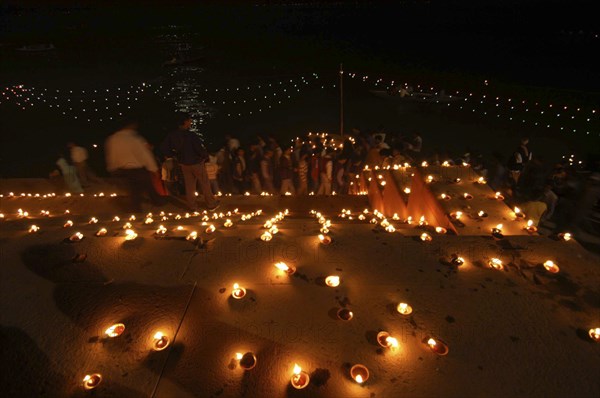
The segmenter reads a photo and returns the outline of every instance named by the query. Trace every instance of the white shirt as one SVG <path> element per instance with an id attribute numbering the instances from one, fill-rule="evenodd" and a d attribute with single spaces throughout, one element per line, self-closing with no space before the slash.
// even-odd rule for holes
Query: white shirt
<path id="1" fill-rule="evenodd" d="M 105 145 L 107 171 L 111 172 L 120 169 L 128 169 L 145 168 L 152 172 L 158 171 L 158 166 L 146 140 L 138 134 L 135 130 L 129 129 L 118 130 L 106 140 Z"/>
<path id="2" fill-rule="evenodd" d="M 86 161 L 88 157 L 88 153 L 86 149 L 82 147 L 78 146 L 71 147 L 70 154 L 72 162 L 77 163 L 81 163 Z"/>

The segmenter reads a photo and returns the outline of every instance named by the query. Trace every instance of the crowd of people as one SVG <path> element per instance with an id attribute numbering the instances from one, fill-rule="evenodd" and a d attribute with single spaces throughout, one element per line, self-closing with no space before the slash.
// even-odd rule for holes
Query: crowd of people
<path id="1" fill-rule="evenodd" d="M 105 146 L 107 171 L 124 182 L 130 191 L 132 209 L 140 211 L 144 193 L 155 204 L 163 204 L 166 197 L 184 197 L 188 208 L 198 210 L 196 191 L 201 193 L 208 209 L 213 210 L 220 204 L 216 196 L 223 194 L 258 194 L 327 195 L 348 193 L 351 180 L 367 166 L 371 168 L 410 164 L 417 165 L 424 161 L 431 165 L 447 162 L 451 165 L 467 163 L 478 173 L 486 178 L 493 190 L 503 192 L 511 202 L 525 206 L 530 214 L 537 214 L 537 221 L 552 221 L 559 228 L 566 228 L 574 224 L 586 224 L 597 206 L 600 192 L 599 185 L 598 162 L 591 164 L 587 173 L 572 164 L 572 157 L 554 165 L 545 162 L 529 149 L 529 139 L 523 138 L 507 158 L 496 152 L 489 159 L 468 149 L 460 156 L 454 157 L 446 153 L 424 152 L 422 137 L 417 133 L 407 136 L 386 133 L 383 128 L 366 133 L 355 130 L 345 137 L 310 133 L 303 137 L 298 137 L 285 146 L 274 136 L 257 136 L 243 147 L 240 140 L 230 135 L 225 136 L 220 147 L 209 152 L 199 136 L 190 131 L 191 120 L 188 114 L 178 114 L 176 126 L 157 147 L 153 147 L 137 132 L 138 126 L 135 121 L 129 121 L 107 139 Z M 76 175 L 83 186 L 97 179 L 86 164 L 87 154 L 84 149 L 70 142 L 72 166 L 61 157 L 58 163 L 65 180 L 71 183 Z"/>

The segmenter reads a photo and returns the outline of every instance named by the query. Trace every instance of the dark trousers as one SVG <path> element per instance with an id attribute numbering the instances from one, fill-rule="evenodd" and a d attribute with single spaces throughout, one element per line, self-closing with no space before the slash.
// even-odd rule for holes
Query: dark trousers
<path id="1" fill-rule="evenodd" d="M 152 177 L 150 172 L 144 168 L 139 168 L 135 169 L 120 169 L 113 173 L 113 175 L 121 180 L 129 196 L 129 210 L 133 212 L 142 212 L 142 207 L 143 195 L 147 194 L 153 204 L 159 206 L 164 204 L 164 199 L 160 197 L 154 188 L 152 181 Z"/>
<path id="2" fill-rule="evenodd" d="M 204 163 L 199 164 L 189 165 L 181 165 L 185 184 L 186 198 L 188 205 L 192 210 L 196 210 L 196 199 L 195 195 L 196 189 L 199 183 L 203 195 L 207 205 L 210 208 L 214 207 L 217 203 L 216 199 L 212 193 L 209 180 Z"/>

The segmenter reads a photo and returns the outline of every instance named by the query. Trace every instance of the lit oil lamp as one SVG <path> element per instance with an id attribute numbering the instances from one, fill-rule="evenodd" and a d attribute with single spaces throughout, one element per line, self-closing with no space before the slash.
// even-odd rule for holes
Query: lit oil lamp
<path id="1" fill-rule="evenodd" d="M 484 177 L 480 177 L 475 181 L 479 184 L 486 184 L 487 182 L 485 178 Z"/>
<path id="2" fill-rule="evenodd" d="M 412 216 L 408 216 L 408 217 L 405 222 L 407 223 L 405 224 L 412 224 L 413 220 Z"/>
<path id="3" fill-rule="evenodd" d="M 232 292 L 231 294 L 234 299 L 240 299 L 244 298 L 246 294 L 246 290 L 245 288 L 240 286 L 238 283 L 234 283 Z"/>
<path id="4" fill-rule="evenodd" d="M 295 267 L 291 266 L 291 267 L 286 264 L 287 263 L 282 262 L 278 262 L 274 264 L 276 268 L 288 274 L 288 275 L 292 275 L 296 271 Z"/>
<path id="5" fill-rule="evenodd" d="M 504 268 L 503 264 L 501 260 L 497 258 L 491 258 L 488 262 L 489 265 L 493 268 L 497 270 L 501 270 Z"/>
<path id="6" fill-rule="evenodd" d="M 462 211 L 458 211 L 450 213 L 451 218 L 456 219 L 454 220 L 459 220 L 461 217 L 463 213 Z"/>
<path id="7" fill-rule="evenodd" d="M 401 219 L 400 218 L 398 214 L 396 213 L 394 213 L 392 217 L 392 219 L 397 221 Z"/>
<path id="8" fill-rule="evenodd" d="M 494 238 L 501 239 L 504 237 L 502 231 L 503 225 L 501 224 L 499 224 L 495 226 L 497 227 L 492 228 L 492 235 Z"/>
<path id="9" fill-rule="evenodd" d="M 423 161 L 421 164 L 421 167 L 428 167 L 428 163 L 427 161 Z"/>
<path id="10" fill-rule="evenodd" d="M 225 228 L 229 228 L 233 226 L 233 223 L 231 219 L 226 219 L 223 225 L 224 225 Z"/>
<path id="11" fill-rule="evenodd" d="M 341 281 L 339 276 L 335 275 L 330 275 L 332 276 L 327 276 L 325 279 L 325 284 L 330 287 L 335 287 L 339 286 Z"/>
<path id="12" fill-rule="evenodd" d="M 557 273 L 559 272 L 559 268 L 552 260 L 548 260 L 543 263 L 544 268 L 548 271 L 552 273 Z"/>
<path id="13" fill-rule="evenodd" d="M 588 335 L 589 333 L 590 338 L 596 342 L 600 342 L 600 328 L 593 328 L 589 330 Z"/>
<path id="14" fill-rule="evenodd" d="M 263 226 L 266 230 L 267 229 L 271 228 L 273 224 L 271 220 L 267 220 L 264 224 Z"/>
<path id="15" fill-rule="evenodd" d="M 212 224 L 211 224 L 205 229 L 205 233 L 209 234 L 213 233 L 216 229 L 216 227 Z"/>
<path id="16" fill-rule="evenodd" d="M 429 242 L 432 241 L 432 237 L 428 234 L 426 233 L 422 233 L 420 236 L 421 241 L 425 242 Z"/>
<path id="17" fill-rule="evenodd" d="M 451 196 L 448 194 L 444 193 L 443 192 L 440 196 L 441 199 L 447 201 L 451 200 Z"/>
<path id="18" fill-rule="evenodd" d="M 449 350 L 447 345 L 443 342 L 439 340 L 432 338 L 427 339 L 427 344 L 431 351 L 438 355 L 442 356 L 447 354 Z"/>
<path id="19" fill-rule="evenodd" d="M 396 231 L 395 227 L 393 225 L 389 225 L 385 228 L 386 232 L 392 233 Z"/>
<path id="20" fill-rule="evenodd" d="M 501 194 L 503 193 L 497 192 L 494 195 L 494 199 L 499 200 L 504 200 L 504 195 Z"/>
<path id="21" fill-rule="evenodd" d="M 519 207 L 514 207 L 514 211 L 515 217 L 520 219 L 525 217 L 525 215 L 521 210 Z"/>
<path id="22" fill-rule="evenodd" d="M 361 364 L 357 364 L 353 366 L 352 366 L 350 370 L 350 375 L 357 383 L 361 384 L 367 381 L 369 377 L 369 372 L 366 366 L 365 366 Z"/>
<path id="23" fill-rule="evenodd" d="M 424 215 L 422 215 L 419 220 L 419 226 L 424 226 L 428 225 L 428 222 L 426 220 Z"/>
<path id="24" fill-rule="evenodd" d="M 455 183 L 459 183 L 461 182 L 461 178 L 456 178 L 451 181 Z"/>
<path id="25" fill-rule="evenodd" d="M 129 218 L 130 221 L 134 221 L 136 220 L 136 216 L 135 215 L 131 215 Z"/>
<path id="26" fill-rule="evenodd" d="M 134 240 L 136 239 L 138 235 L 137 234 L 134 230 L 130 229 L 127 229 L 125 232 L 125 240 L 128 241 Z"/>
<path id="27" fill-rule="evenodd" d="M 63 226 L 65 228 L 67 228 L 73 226 L 73 221 L 69 220 L 68 221 L 67 220 Z"/>
<path id="28" fill-rule="evenodd" d="M 452 254 L 451 257 L 450 263 L 455 266 L 461 266 L 464 264 L 465 260 L 461 257 L 456 254 Z"/>
<path id="29" fill-rule="evenodd" d="M 379 345 L 385 348 L 393 349 L 398 348 L 399 344 L 398 345 L 398 340 L 390 335 L 387 331 L 382 331 L 377 334 L 377 341 Z"/>
<path id="30" fill-rule="evenodd" d="M 30 233 L 35 233 L 39 231 L 40 229 L 41 228 L 36 225 L 31 225 L 28 231 Z"/>
<path id="31" fill-rule="evenodd" d="M 127 222 L 123 225 L 122 229 L 129 229 L 133 228 L 131 223 Z"/>
<path id="32" fill-rule="evenodd" d="M 159 331 L 154 334 L 153 339 L 153 350 L 156 351 L 161 351 L 168 347 L 170 343 L 170 339 L 166 335 Z"/>
<path id="33" fill-rule="evenodd" d="M 271 240 L 272 238 L 272 234 L 270 232 L 266 231 L 260 236 L 261 240 L 267 242 Z"/>
<path id="34" fill-rule="evenodd" d="M 564 241 L 570 241 L 572 238 L 572 234 L 567 232 L 565 233 L 559 233 L 558 235 L 559 239 L 563 240 Z"/>
<path id="35" fill-rule="evenodd" d="M 96 224 L 98 221 L 98 219 L 94 217 L 92 217 L 88 222 L 88 224 Z"/>
<path id="36" fill-rule="evenodd" d="M 236 359 L 239 363 L 241 368 L 245 370 L 250 370 L 254 368 L 256 366 L 257 360 L 256 356 L 251 352 L 248 352 L 244 354 L 240 353 L 236 353 L 235 356 Z"/>
<path id="37" fill-rule="evenodd" d="M 345 308 L 340 308 L 337 312 L 337 316 L 340 320 L 347 321 L 351 320 L 353 317 L 353 312 Z"/>
<path id="38" fill-rule="evenodd" d="M 533 226 L 533 220 L 528 220 L 526 225 L 525 229 L 528 233 L 532 234 L 537 232 L 537 228 L 534 224 Z"/>
<path id="39" fill-rule="evenodd" d="M 403 189 L 403 191 L 405 194 L 409 194 L 411 193 L 411 189 L 408 187 L 407 187 Z"/>
<path id="40" fill-rule="evenodd" d="M 435 226 L 435 229 L 436 233 L 441 234 L 446 234 L 447 232 L 447 230 L 445 228 L 437 226 L 436 228 Z"/>
<path id="41" fill-rule="evenodd" d="M 269 230 L 268 232 L 272 234 L 273 235 L 277 234 L 279 231 L 278 227 L 275 225 L 273 225 Z"/>
<path id="42" fill-rule="evenodd" d="M 488 215 L 485 211 L 481 210 L 476 214 L 481 218 L 485 218 L 489 216 Z"/>
<path id="43" fill-rule="evenodd" d="M 360 214 L 358 217 L 359 220 L 364 221 L 366 218 L 364 214 Z"/>
<path id="44" fill-rule="evenodd" d="M 380 224 L 382 226 L 380 227 L 386 228 L 390 225 L 389 221 L 387 219 L 383 219 Z"/>
<path id="45" fill-rule="evenodd" d="M 83 380 L 83 388 L 86 390 L 91 390 L 97 387 L 101 383 L 102 379 L 102 378 L 101 374 L 97 373 L 92 373 L 94 374 L 89 374 L 84 377 Z"/>
<path id="46" fill-rule="evenodd" d="M 95 236 L 99 237 L 104 236 L 108 233 L 107 232 L 106 228 L 102 228 L 98 230 L 95 234 Z"/>
<path id="47" fill-rule="evenodd" d="M 465 200 L 469 200 L 473 199 L 473 197 L 470 193 L 466 193 L 466 191 L 463 195 L 463 197 Z"/>
<path id="48" fill-rule="evenodd" d="M 323 234 L 328 234 L 330 232 L 328 228 L 326 227 L 322 227 L 321 229 L 320 227 L 320 232 Z"/>
<path id="49" fill-rule="evenodd" d="M 74 242 L 78 242 L 82 240 L 83 238 L 84 237 L 82 233 L 78 232 L 77 232 L 69 237 L 69 241 Z"/>
<path id="50" fill-rule="evenodd" d="M 304 372 L 298 364 L 295 364 L 291 381 L 292 386 L 297 389 L 303 389 L 309 384 L 310 380 L 308 373 Z"/>
<path id="51" fill-rule="evenodd" d="M 144 222 L 144 224 L 148 225 L 149 224 L 153 223 L 154 221 L 151 217 L 147 217 Z"/>
<path id="52" fill-rule="evenodd" d="M 325 245 L 329 245 L 332 241 L 331 237 L 327 235 L 320 234 L 319 233 L 318 238 L 321 244 Z"/>
<path id="53" fill-rule="evenodd" d="M 120 217 L 116 216 L 115 216 L 112 221 L 114 222 L 118 222 L 120 221 Z"/>
<path id="54" fill-rule="evenodd" d="M 186 236 L 186 240 L 191 241 L 193 241 L 197 239 L 198 235 L 197 231 L 192 231 Z"/>
<path id="55" fill-rule="evenodd" d="M 162 236 L 166 235 L 167 231 L 167 230 L 163 225 L 159 225 L 159 226 L 155 233 L 156 235 L 160 235 Z"/>
<path id="56" fill-rule="evenodd" d="M 408 304 L 403 302 L 398 304 L 397 308 L 396 308 L 399 313 L 403 315 L 407 315 L 411 314 L 413 310 L 411 306 Z"/>
<path id="57" fill-rule="evenodd" d="M 125 325 L 122 323 L 116 323 L 118 324 L 114 324 L 105 330 L 105 335 L 110 338 L 114 338 L 120 336 L 125 330 Z"/>

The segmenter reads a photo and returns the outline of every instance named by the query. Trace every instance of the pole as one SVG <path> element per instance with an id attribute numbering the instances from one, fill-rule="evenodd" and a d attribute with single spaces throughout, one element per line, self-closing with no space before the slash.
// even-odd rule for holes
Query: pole
<path id="1" fill-rule="evenodd" d="M 339 72 L 340 80 L 339 86 L 340 84 L 340 134 L 343 139 L 344 133 L 344 119 L 343 98 L 343 64 L 340 63 L 340 68 Z"/>

